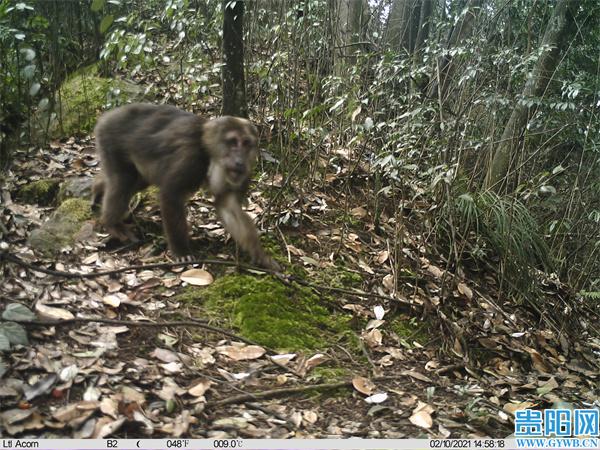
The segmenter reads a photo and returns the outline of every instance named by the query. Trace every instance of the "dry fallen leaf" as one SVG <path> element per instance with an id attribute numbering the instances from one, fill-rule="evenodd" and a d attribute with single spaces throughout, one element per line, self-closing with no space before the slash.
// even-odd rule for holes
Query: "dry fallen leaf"
<path id="1" fill-rule="evenodd" d="M 160 368 L 161 367 L 166 371 L 169 373 L 180 373 L 182 370 L 182 364 L 178 362 L 169 362 L 171 363 L 159 364 Z"/>
<path id="2" fill-rule="evenodd" d="M 356 207 L 350 210 L 350 214 L 354 217 L 359 219 L 363 218 L 367 216 L 367 212 L 365 208 L 361 206 L 357 207 Z"/>
<path id="3" fill-rule="evenodd" d="M 427 268 L 428 272 L 437 278 L 442 278 L 444 271 L 436 266 L 432 265 L 428 265 Z"/>
<path id="4" fill-rule="evenodd" d="M 174 352 L 170 350 L 161 348 L 155 348 L 149 355 L 166 363 L 175 362 L 180 361 L 180 357 Z"/>
<path id="5" fill-rule="evenodd" d="M 270 356 L 270 359 L 275 363 L 282 366 L 285 366 L 292 360 L 296 357 L 296 353 L 291 353 L 287 354 L 281 354 Z"/>
<path id="6" fill-rule="evenodd" d="M 67 310 L 61 308 L 51 307 L 38 302 L 35 306 L 35 309 L 38 313 L 41 318 L 49 320 L 70 320 L 74 318 L 73 314 Z"/>
<path id="7" fill-rule="evenodd" d="M 536 405 L 533 403 L 528 401 L 524 401 L 524 402 L 517 403 L 513 403 L 509 402 L 503 406 L 503 410 L 514 415 L 515 412 L 519 410 L 531 409 Z"/>
<path id="8" fill-rule="evenodd" d="M 181 274 L 181 280 L 189 284 L 199 286 L 204 286 L 212 284 L 214 280 L 213 276 L 207 271 L 203 269 L 191 269 L 186 271 Z"/>
<path id="9" fill-rule="evenodd" d="M 394 290 L 394 279 L 393 275 L 389 274 L 388 274 L 386 275 L 385 275 L 382 281 L 384 287 L 390 292 Z"/>
<path id="10" fill-rule="evenodd" d="M 321 364 L 327 360 L 327 359 L 326 355 L 319 353 L 317 353 L 308 359 L 305 364 L 305 365 L 308 371 L 309 370 Z"/>
<path id="11" fill-rule="evenodd" d="M 374 314 L 377 320 L 382 320 L 385 315 L 385 310 L 381 305 L 377 305 L 372 309 L 374 310 Z"/>
<path id="12" fill-rule="evenodd" d="M 365 331 L 366 329 L 367 331 L 373 329 L 378 328 L 386 322 L 383 320 L 371 319 L 367 324 L 365 327 Z"/>
<path id="13" fill-rule="evenodd" d="M 127 300 L 127 295 L 123 293 L 119 292 L 118 292 L 114 294 L 110 294 L 103 297 L 103 303 L 115 308 L 119 307 L 121 303 L 124 299 Z"/>
<path id="14" fill-rule="evenodd" d="M 214 384 L 212 381 L 206 379 L 202 379 L 197 381 L 196 381 L 194 385 L 188 389 L 188 393 L 193 396 L 195 397 L 199 397 L 203 396 L 208 389 Z"/>
<path id="15" fill-rule="evenodd" d="M 259 346 L 253 345 L 243 346 L 245 347 L 231 346 L 226 346 L 218 347 L 217 350 L 219 353 L 224 355 L 232 359 L 237 361 L 258 359 L 266 353 L 265 349 Z"/>
<path id="16" fill-rule="evenodd" d="M 402 372 L 402 375 L 406 375 L 418 380 L 423 381 L 428 383 L 432 383 L 433 382 L 430 378 L 423 374 L 414 370 L 407 370 Z"/>
<path id="17" fill-rule="evenodd" d="M 426 410 L 422 410 L 413 414 L 409 419 L 411 423 L 422 428 L 428 429 L 432 427 L 433 423 L 433 420 L 430 414 Z"/>
<path id="18" fill-rule="evenodd" d="M 457 287 L 459 292 L 464 295 L 470 300 L 473 298 L 473 293 L 471 289 L 464 283 L 460 282 Z"/>
<path id="19" fill-rule="evenodd" d="M 388 394 L 386 393 L 379 393 L 372 395 L 364 399 L 366 403 L 373 404 L 378 404 L 383 402 L 388 399 Z"/>
<path id="20" fill-rule="evenodd" d="M 540 354 L 534 349 L 526 347 L 526 351 L 530 354 L 533 366 L 537 371 L 544 373 L 553 373 L 552 369 L 546 362 Z"/>
<path id="21" fill-rule="evenodd" d="M 317 419 L 318 421 L 318 417 L 317 413 L 311 410 L 306 410 L 308 411 L 304 411 L 302 415 L 304 420 L 312 424 L 316 423 Z"/>
<path id="22" fill-rule="evenodd" d="M 355 389 L 359 392 L 365 395 L 371 395 L 374 391 L 376 387 L 375 384 L 365 377 L 357 376 L 352 379 L 352 383 Z"/>
<path id="23" fill-rule="evenodd" d="M 377 329 L 373 329 L 370 331 L 362 334 L 362 336 L 365 342 L 368 346 L 372 348 L 380 346 L 382 343 L 382 339 L 383 337 L 381 331 Z"/>
<path id="24" fill-rule="evenodd" d="M 551 377 L 547 382 L 540 386 L 537 390 L 537 394 L 543 396 L 541 395 L 545 395 L 549 393 L 560 386 L 554 377 Z"/>

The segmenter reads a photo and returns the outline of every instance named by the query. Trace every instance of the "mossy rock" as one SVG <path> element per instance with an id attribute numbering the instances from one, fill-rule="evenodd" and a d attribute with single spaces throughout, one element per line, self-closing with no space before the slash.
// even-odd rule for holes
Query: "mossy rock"
<path id="1" fill-rule="evenodd" d="M 89 177 L 71 177 L 61 183 L 57 197 L 59 202 L 63 202 L 68 199 L 71 198 L 91 199 L 91 188 L 93 183 L 93 179 Z"/>
<path id="2" fill-rule="evenodd" d="M 178 301 L 200 303 L 209 316 L 218 320 L 224 320 L 226 325 L 237 330 L 240 335 L 250 340 L 274 349 L 289 351 L 326 349 L 339 341 L 349 330 L 349 316 L 332 314 L 311 290 L 297 285 L 286 285 L 272 277 L 257 278 L 249 275 L 227 275 L 215 281 L 210 287 L 203 289 L 189 288 L 177 297 Z"/>
<path id="3" fill-rule="evenodd" d="M 90 203 L 88 200 L 72 198 L 63 202 L 44 224 L 38 229 L 33 231 L 30 236 L 28 242 L 31 247 L 35 250 L 46 256 L 52 256 L 57 254 L 65 247 L 75 243 L 82 228 L 92 216 Z"/>
<path id="4" fill-rule="evenodd" d="M 141 86 L 123 79 L 102 77 L 98 74 L 97 65 L 92 65 L 81 69 L 70 76 L 62 83 L 55 99 L 55 112 L 49 119 L 47 111 L 38 115 L 34 122 L 34 129 L 43 136 L 47 127 L 49 136 L 53 138 L 58 138 L 89 133 L 93 130 L 100 112 L 104 109 L 135 101 L 151 100 L 154 96 L 153 92 L 148 92 Z"/>
<path id="5" fill-rule="evenodd" d="M 31 182 L 21 187 L 18 191 L 16 197 L 21 202 L 32 204 L 37 204 L 43 206 L 51 205 L 55 200 L 59 190 L 60 180 L 53 178 L 43 179 Z"/>

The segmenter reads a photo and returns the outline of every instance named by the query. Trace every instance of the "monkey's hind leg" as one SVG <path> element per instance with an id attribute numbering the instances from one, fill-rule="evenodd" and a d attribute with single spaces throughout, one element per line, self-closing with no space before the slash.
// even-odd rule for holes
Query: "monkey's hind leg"
<path id="1" fill-rule="evenodd" d="M 99 211 L 102 204 L 105 188 L 105 182 L 104 175 L 101 173 L 96 176 L 93 183 L 92 188 L 91 207 L 93 211 Z"/>
<path id="2" fill-rule="evenodd" d="M 114 237 L 122 241 L 139 241 L 135 235 L 124 222 L 128 214 L 129 203 L 132 197 L 138 190 L 141 184 L 138 179 L 127 175 L 119 174 L 114 174 L 109 178 L 105 178 L 103 182 L 104 191 L 102 201 L 102 213 L 101 220 L 108 232 Z"/>

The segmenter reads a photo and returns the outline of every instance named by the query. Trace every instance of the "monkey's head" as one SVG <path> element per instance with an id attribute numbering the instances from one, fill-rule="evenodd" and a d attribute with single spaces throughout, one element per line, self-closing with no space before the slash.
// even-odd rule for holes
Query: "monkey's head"
<path id="1" fill-rule="evenodd" d="M 219 165 L 228 183 L 233 187 L 238 187 L 249 179 L 258 154 L 258 133 L 256 128 L 249 120 L 228 116 L 224 116 L 206 122 L 204 126 L 204 142 L 211 156 L 212 162 Z"/>

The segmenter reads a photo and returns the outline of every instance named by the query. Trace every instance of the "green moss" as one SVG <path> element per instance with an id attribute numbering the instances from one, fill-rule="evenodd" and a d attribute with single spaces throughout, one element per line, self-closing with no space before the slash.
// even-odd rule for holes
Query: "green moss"
<path id="1" fill-rule="evenodd" d="M 308 378 L 309 381 L 314 381 L 319 382 L 330 383 L 345 380 L 349 378 L 350 374 L 348 370 L 344 368 L 334 367 L 317 367 L 312 370 Z"/>
<path id="2" fill-rule="evenodd" d="M 31 247 L 37 251 L 47 256 L 51 256 L 60 252 L 63 247 L 72 245 L 78 238 L 78 234 L 85 221 L 92 217 L 90 201 L 82 199 L 72 198 L 63 202 L 40 228 L 32 231 L 29 237 L 28 242 Z"/>
<path id="3" fill-rule="evenodd" d="M 111 80 L 102 78 L 96 75 L 94 69 L 87 72 L 82 72 L 69 77 L 61 87 L 61 112 L 60 116 L 62 127 L 62 131 L 67 135 L 90 132 L 95 125 L 97 113 L 107 101 L 107 95 L 111 88 Z"/>
<path id="4" fill-rule="evenodd" d="M 426 344 L 430 340 L 429 325 L 425 322 L 417 322 L 415 318 L 397 317 L 389 321 L 388 328 L 399 336 L 401 340 L 406 341 L 406 345 L 412 347 L 412 342 L 417 342 L 422 345 Z"/>
<path id="5" fill-rule="evenodd" d="M 78 198 L 72 198 L 64 201 L 56 210 L 56 214 L 67 217 L 75 222 L 82 222 L 87 220 L 91 218 L 92 214 L 90 202 L 86 200 Z"/>
<path id="6" fill-rule="evenodd" d="M 309 350 L 324 349 L 335 343 L 347 328 L 349 320 L 347 316 L 337 316 L 329 312 L 321 303 L 318 297 L 308 289 L 297 285 L 288 286 L 271 277 L 256 278 L 248 275 L 228 275 L 217 280 L 209 288 L 201 290 L 189 288 L 176 298 L 183 302 L 196 302 L 201 299 L 209 317 L 224 320 L 227 325 L 235 329 L 244 337 L 267 347 L 283 350 Z"/>
<path id="7" fill-rule="evenodd" d="M 343 267 L 340 266 L 328 267 L 315 273 L 316 283 L 339 288 L 349 288 L 353 287 L 357 288 L 361 286 L 363 280 L 361 275 L 355 272 L 350 271 Z"/>
<path id="8" fill-rule="evenodd" d="M 152 97 L 152 94 L 145 93 L 142 87 L 128 81 L 117 78 L 104 78 L 99 75 L 97 65 L 96 64 L 80 69 L 65 80 L 60 88 L 60 94 L 57 98 L 59 123 L 52 125 L 51 130 L 53 137 L 68 136 L 91 132 L 96 122 L 99 112 L 107 106 L 112 107 L 127 101 L 137 101 Z"/>
<path id="9" fill-rule="evenodd" d="M 136 194 L 135 198 L 135 202 L 145 206 L 158 207 L 160 202 L 159 199 L 159 193 L 160 191 L 158 187 L 154 186 L 151 186 Z"/>
<path id="10" fill-rule="evenodd" d="M 56 197 L 59 187 L 60 181 L 57 179 L 44 179 L 28 183 L 20 188 L 17 194 L 18 199 L 26 203 L 38 204 L 44 206 L 52 204 Z"/>

